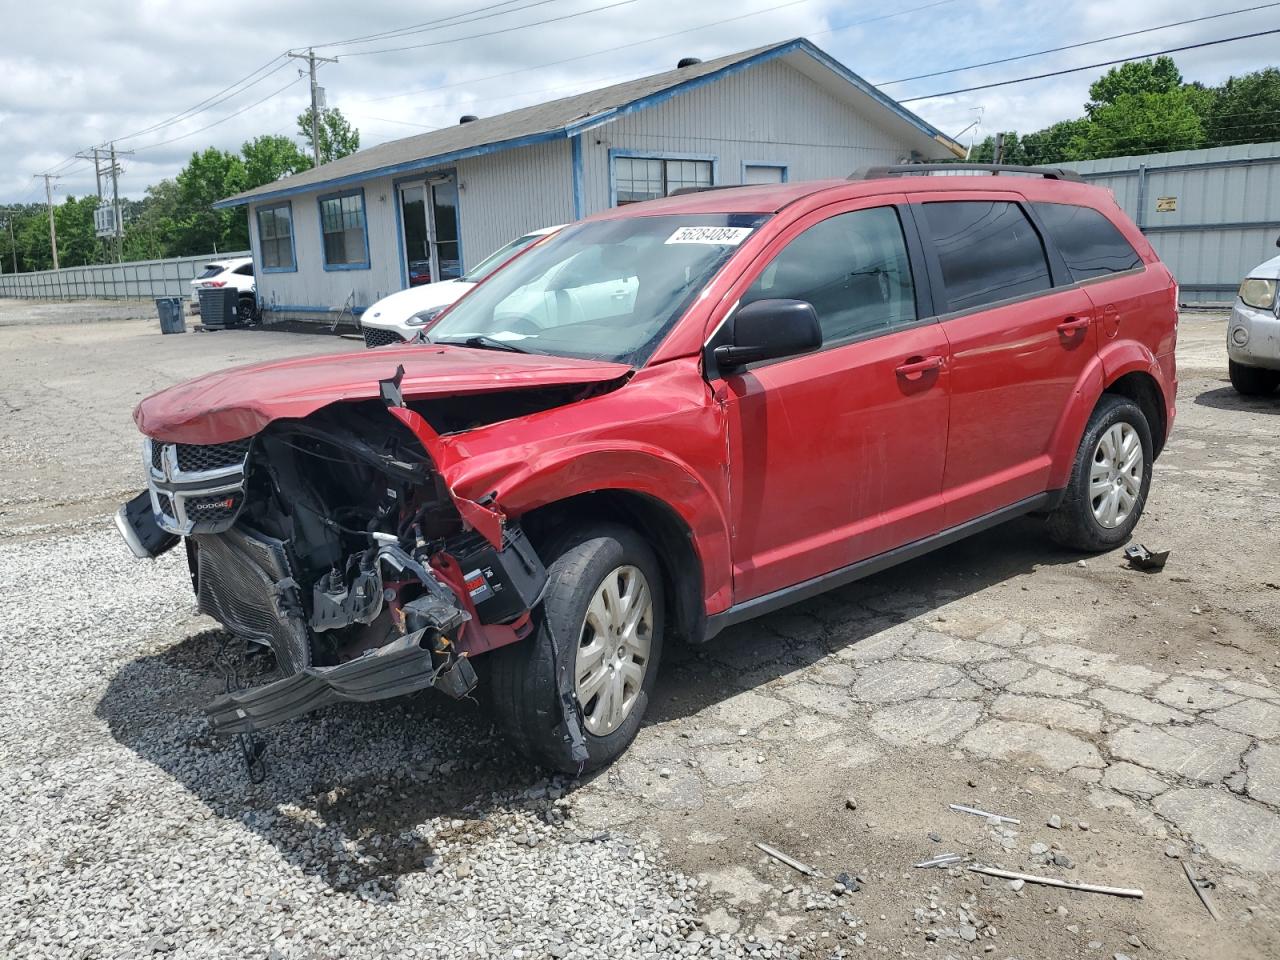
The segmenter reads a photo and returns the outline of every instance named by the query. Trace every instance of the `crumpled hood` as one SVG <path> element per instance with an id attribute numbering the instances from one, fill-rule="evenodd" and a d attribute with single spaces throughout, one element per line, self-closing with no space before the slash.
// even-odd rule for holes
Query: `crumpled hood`
<path id="1" fill-rule="evenodd" d="M 612 362 L 510 353 L 450 346 L 420 344 L 341 354 L 302 357 L 237 367 L 193 379 L 143 399 L 134 412 L 134 420 L 145 435 L 162 441 L 201 444 L 222 443 L 254 435 L 275 419 L 301 418 L 336 401 L 379 398 L 379 381 L 394 376 L 400 364 L 406 369 L 401 389 L 405 399 L 474 394 L 529 387 L 603 383 L 626 375 L 630 367 Z"/>

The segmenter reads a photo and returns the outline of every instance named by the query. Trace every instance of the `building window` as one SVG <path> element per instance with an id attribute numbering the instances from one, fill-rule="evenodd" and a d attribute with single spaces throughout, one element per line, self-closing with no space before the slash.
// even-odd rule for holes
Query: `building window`
<path id="1" fill-rule="evenodd" d="M 325 268 L 343 269 L 369 267 L 364 199 L 362 190 L 339 195 L 319 198 Z"/>
<path id="2" fill-rule="evenodd" d="M 693 187 L 710 187 L 713 183 L 713 164 L 711 160 L 662 159 L 637 157 L 615 157 L 614 177 L 617 206 L 668 196 L 679 189 Z"/>
<path id="3" fill-rule="evenodd" d="M 291 206 L 287 203 L 280 205 L 257 209 L 257 215 L 260 257 L 264 270 L 292 271 L 296 269 L 292 232 Z"/>

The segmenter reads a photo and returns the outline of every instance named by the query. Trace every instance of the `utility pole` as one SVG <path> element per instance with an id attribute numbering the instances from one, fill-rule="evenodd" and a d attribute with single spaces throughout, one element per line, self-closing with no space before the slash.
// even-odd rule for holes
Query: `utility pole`
<path id="1" fill-rule="evenodd" d="M 993 161 L 996 165 L 1003 163 L 1004 151 L 1004 146 L 1005 134 L 1002 132 L 997 132 L 995 136 L 994 151 Z"/>
<path id="2" fill-rule="evenodd" d="M 43 178 L 45 183 L 48 213 L 51 249 L 53 266 L 55 270 L 59 269 L 54 212 L 52 200 L 52 182 L 61 177 L 47 173 L 34 175 L 37 178 Z"/>
<path id="3" fill-rule="evenodd" d="M 118 187 L 118 181 L 120 169 L 117 163 L 117 152 L 113 141 L 110 145 L 110 159 L 112 183 L 113 203 L 113 222 L 115 234 L 115 250 L 117 263 L 122 263 L 123 230 Z"/>
<path id="4" fill-rule="evenodd" d="M 319 57 L 315 55 L 313 49 L 309 48 L 305 54 L 289 52 L 288 57 L 307 60 L 309 65 L 311 105 L 311 112 L 310 116 L 313 152 L 313 157 L 316 167 L 321 164 L 319 132 L 319 116 L 320 102 L 323 92 L 317 83 L 317 62 L 336 63 L 338 59 Z"/>
<path id="5" fill-rule="evenodd" d="M 7 212 L 6 219 L 9 235 L 13 260 L 13 272 L 16 274 L 18 270 L 16 247 L 16 242 L 14 238 L 13 213 L 12 209 Z"/>
<path id="6" fill-rule="evenodd" d="M 103 198 L 101 161 L 100 154 L 100 147 L 92 147 L 91 152 L 81 152 L 76 154 L 77 159 L 92 160 L 95 170 L 96 192 L 99 208 L 101 208 Z M 107 238 L 100 236 L 95 236 L 95 243 L 99 248 L 99 254 L 106 245 L 98 242 Z"/>

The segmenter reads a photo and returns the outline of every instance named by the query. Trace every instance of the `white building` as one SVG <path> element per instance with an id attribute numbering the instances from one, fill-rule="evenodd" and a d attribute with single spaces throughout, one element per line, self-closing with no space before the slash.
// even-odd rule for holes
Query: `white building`
<path id="1" fill-rule="evenodd" d="M 454 277 L 512 238 L 536 228 L 571 221 L 618 204 L 658 197 L 684 187 L 843 177 L 866 165 L 963 156 L 964 148 L 805 40 L 797 39 L 703 62 L 685 61 L 674 70 L 488 118 L 464 118 L 457 126 L 389 142 L 218 202 L 217 207 L 247 207 L 261 308 L 280 318 L 321 318 L 347 309 L 357 315 L 377 299 L 415 283 Z"/>

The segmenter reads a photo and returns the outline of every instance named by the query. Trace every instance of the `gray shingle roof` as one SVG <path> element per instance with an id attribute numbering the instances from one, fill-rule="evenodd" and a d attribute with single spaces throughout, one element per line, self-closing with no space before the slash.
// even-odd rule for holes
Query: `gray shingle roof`
<path id="1" fill-rule="evenodd" d="M 337 186 L 365 178 L 406 170 L 571 134 L 574 129 L 656 95 L 670 91 L 769 54 L 777 55 L 802 49 L 841 72 L 893 112 L 936 139 L 947 140 L 932 127 L 830 59 L 807 40 L 796 39 L 760 47 L 490 117 L 380 144 L 312 169 L 221 200 L 215 206 L 228 207 L 312 187 Z"/>

